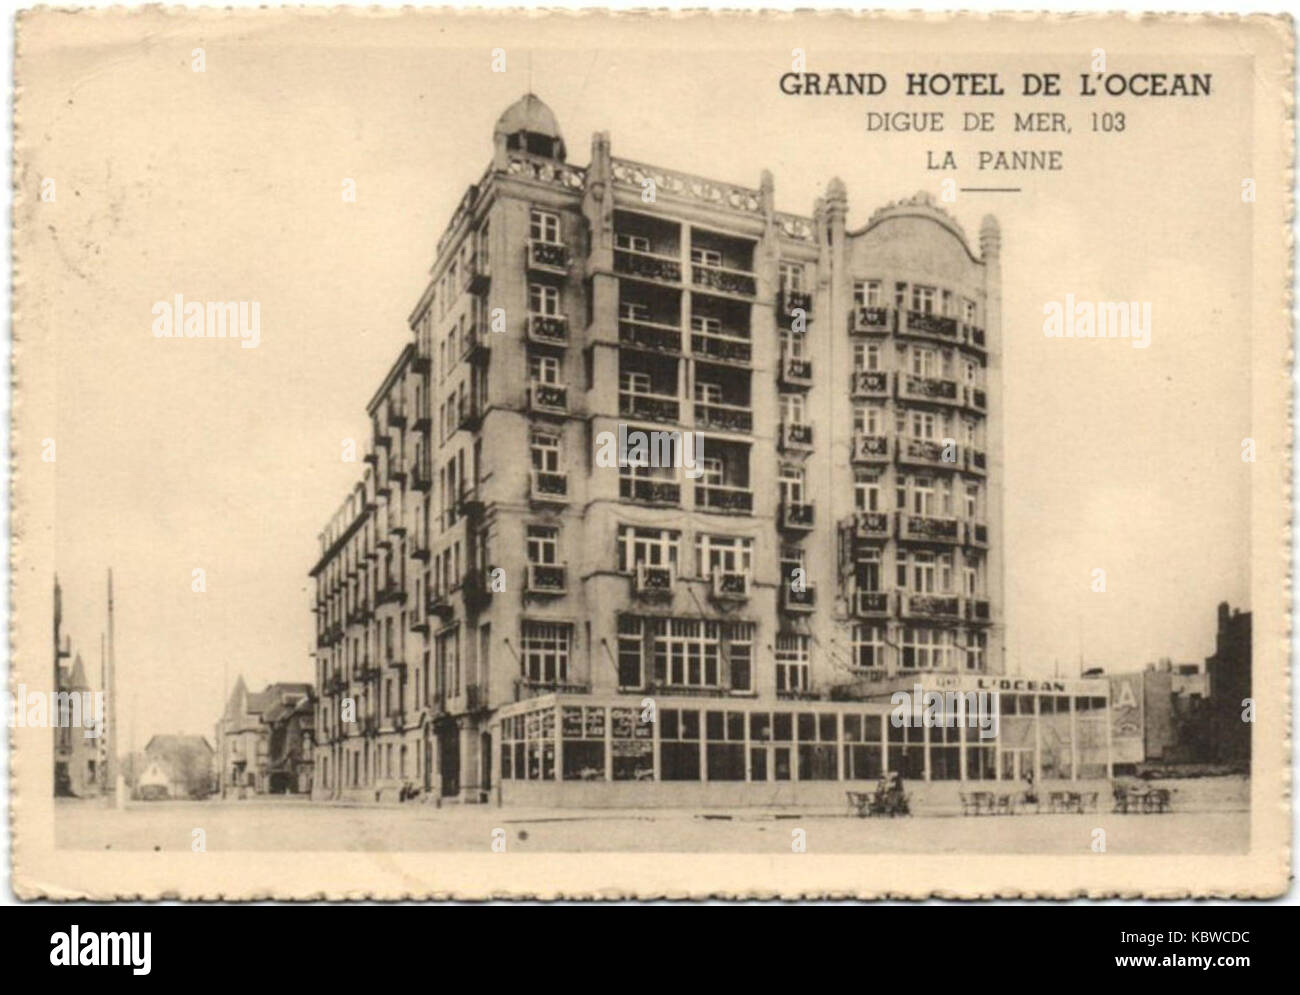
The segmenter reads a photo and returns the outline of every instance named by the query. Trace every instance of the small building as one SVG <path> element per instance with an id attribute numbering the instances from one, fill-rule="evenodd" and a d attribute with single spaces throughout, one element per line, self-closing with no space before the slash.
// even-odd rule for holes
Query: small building
<path id="1" fill-rule="evenodd" d="M 157 764 L 167 775 L 169 796 L 173 798 L 205 798 L 213 792 L 215 778 L 214 765 L 215 752 L 205 737 L 197 735 L 154 735 L 145 747 L 146 766 L 145 773 L 141 775 L 141 785 L 151 769 Z"/>
<path id="2" fill-rule="evenodd" d="M 172 797 L 173 781 L 172 773 L 160 758 L 150 759 L 146 758 L 141 772 L 136 782 L 134 790 L 135 797 L 144 800 L 164 800 Z"/>
<path id="3" fill-rule="evenodd" d="M 310 794 L 312 787 L 312 777 L 314 750 L 314 724 L 315 702 L 311 694 L 296 698 L 287 698 L 273 705 L 264 716 L 264 721 L 269 728 L 268 761 L 268 791 L 274 794 L 289 793 Z"/>
<path id="4" fill-rule="evenodd" d="M 312 688 L 310 684 L 281 682 L 268 685 L 261 693 L 250 693 L 241 675 L 228 700 L 225 711 L 216 725 L 216 733 L 219 770 L 219 789 L 223 797 L 235 794 L 242 797 L 252 794 L 266 794 L 272 790 L 270 765 L 272 725 L 266 719 L 277 708 L 287 705 L 294 709 L 311 700 Z M 277 785 L 283 785 L 283 779 L 277 777 Z"/>

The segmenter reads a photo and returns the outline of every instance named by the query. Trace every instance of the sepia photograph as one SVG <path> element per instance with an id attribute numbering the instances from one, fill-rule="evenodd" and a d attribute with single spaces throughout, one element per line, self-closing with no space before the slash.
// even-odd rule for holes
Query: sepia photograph
<path id="1" fill-rule="evenodd" d="M 1284 17 L 659 13 L 318 9 L 23 10 L 15 29 L 9 741 L 13 892 L 21 899 L 1135 898 L 1275 898 L 1291 887 L 1290 669 L 1293 23 Z"/>

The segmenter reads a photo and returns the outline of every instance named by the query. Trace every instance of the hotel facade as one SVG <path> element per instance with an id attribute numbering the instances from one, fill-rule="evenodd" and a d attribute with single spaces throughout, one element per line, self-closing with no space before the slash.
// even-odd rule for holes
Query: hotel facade
<path id="1" fill-rule="evenodd" d="M 429 283 L 409 316 L 410 339 L 368 405 L 372 437 L 358 482 L 322 531 L 315 580 L 317 722 L 314 793 L 319 798 L 394 799 L 407 787 L 444 800 L 586 805 L 806 803 L 842 799 L 844 787 L 898 769 L 909 782 L 1095 778 L 1108 774 L 1107 681 L 1038 681 L 1004 677 L 1000 231 L 990 216 L 972 244 L 956 221 L 924 194 L 882 207 L 852 229 L 845 184 L 833 178 L 807 217 L 776 211 L 770 173 L 753 189 L 613 157 L 608 133 L 593 135 L 588 166 L 572 166 L 555 115 L 530 93 L 497 120 L 491 165 L 463 198 L 438 244 Z M 889 721 L 891 692 L 916 688 L 989 692 L 1000 721 L 994 738 L 970 728 L 897 727 Z M 654 459 L 599 460 L 612 440 L 655 432 Z"/>

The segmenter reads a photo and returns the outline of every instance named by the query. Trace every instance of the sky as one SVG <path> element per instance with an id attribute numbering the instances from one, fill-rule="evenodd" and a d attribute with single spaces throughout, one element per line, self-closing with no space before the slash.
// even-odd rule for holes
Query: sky
<path id="1" fill-rule="evenodd" d="M 53 336 L 47 377 L 55 400 L 56 496 L 48 531 L 64 593 L 67 628 L 96 674 L 106 569 L 114 568 L 122 721 L 141 746 L 153 732 L 211 732 L 226 690 L 241 673 L 249 686 L 311 678 L 311 580 L 319 531 L 359 472 L 340 458 L 343 439 L 367 437 L 365 404 L 409 335 L 405 319 L 424 288 L 438 237 L 466 188 L 488 165 L 495 118 L 530 87 L 556 112 L 573 162 L 586 164 L 593 131 L 609 130 L 614 155 L 757 187 L 762 168 L 773 172 L 778 210 L 807 214 L 834 175 L 848 184 L 850 228 L 862 227 L 875 208 L 954 176 L 973 185 L 1021 184 L 1020 194 L 963 194 L 948 208 L 974 239 L 984 214 L 995 213 L 1003 230 L 1006 612 L 1009 669 L 1032 675 L 1078 674 L 1081 664 L 1125 671 L 1161 657 L 1195 661 L 1213 652 L 1215 604 L 1249 607 L 1251 465 L 1241 463 L 1241 439 L 1250 435 L 1249 212 L 1242 210 L 1236 178 L 1249 175 L 1250 123 L 1242 62 L 1210 58 L 1217 89 L 1205 102 L 1128 103 L 1124 134 L 1089 133 L 1090 106 L 1072 102 L 1061 173 L 1008 175 L 927 172 L 925 149 L 1052 147 L 1043 137 L 960 135 L 956 119 L 966 102 L 782 97 L 775 83 L 802 42 L 811 72 L 994 69 L 1080 71 L 1082 53 L 1026 55 L 952 31 L 943 43 L 984 47 L 979 56 L 923 56 L 878 30 L 854 39 L 823 30 L 648 31 L 627 21 L 579 36 L 559 21 L 520 25 L 434 17 L 299 21 L 162 18 L 103 31 L 94 44 L 60 46 L 28 36 L 20 111 L 21 184 L 58 180 L 31 251 L 50 290 L 28 317 Z M 150 308 L 179 292 L 188 299 L 260 301 L 262 329 L 257 350 L 222 341 L 155 340 Z M 1152 345 L 1045 338 L 1043 303 L 1075 299 L 1153 302 Z M 953 123 L 946 137 L 866 133 L 864 111 L 945 109 Z M 506 50 L 506 72 L 491 72 L 491 48 Z M 972 104 L 1005 115 L 1028 104 Z M 356 180 L 357 202 L 340 197 L 344 179 Z M 206 592 L 191 590 L 194 568 L 206 571 Z M 1106 592 L 1090 588 L 1096 567 L 1106 570 Z M 1113 53 L 1117 66 L 1140 67 L 1141 57 Z M 193 49 L 203 47 L 205 71 L 192 71 Z"/>

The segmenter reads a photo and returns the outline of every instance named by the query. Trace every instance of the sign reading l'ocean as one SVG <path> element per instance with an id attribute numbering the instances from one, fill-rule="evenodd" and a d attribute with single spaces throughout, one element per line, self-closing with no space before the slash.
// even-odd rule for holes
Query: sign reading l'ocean
<path id="1" fill-rule="evenodd" d="M 1111 750 L 1113 763 L 1141 763 L 1144 759 L 1144 719 L 1142 678 L 1140 674 L 1110 676 L 1112 736 Z"/>

